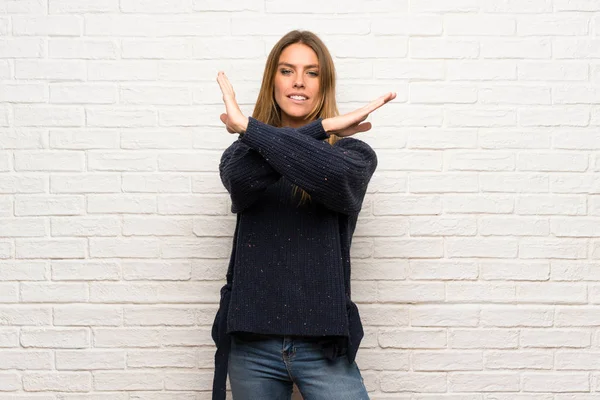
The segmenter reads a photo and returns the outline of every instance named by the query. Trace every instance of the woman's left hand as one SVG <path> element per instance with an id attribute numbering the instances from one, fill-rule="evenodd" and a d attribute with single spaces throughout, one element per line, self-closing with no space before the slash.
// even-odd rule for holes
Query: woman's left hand
<path id="1" fill-rule="evenodd" d="M 225 75 L 223 71 L 219 71 L 217 78 L 217 82 L 218 82 L 223 95 L 223 99 L 226 109 L 226 113 L 220 115 L 220 119 L 226 126 L 228 133 L 236 133 L 240 134 L 246 131 L 248 123 L 248 118 L 243 115 L 235 98 L 235 94 L 232 86 L 228 79 Z"/>

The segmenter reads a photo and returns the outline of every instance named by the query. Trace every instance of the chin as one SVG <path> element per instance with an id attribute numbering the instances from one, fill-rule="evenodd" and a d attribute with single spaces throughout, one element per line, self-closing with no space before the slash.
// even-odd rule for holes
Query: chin
<path id="1" fill-rule="evenodd" d="M 296 118 L 294 119 L 302 118 L 307 115 L 308 115 L 308 112 L 298 112 L 298 110 L 287 110 L 283 108 L 281 110 L 283 114 L 285 114 L 291 118 Z"/>
<path id="2" fill-rule="evenodd" d="M 303 118 L 309 114 L 307 113 L 288 113 L 288 115 L 292 118 L 300 119 Z"/>
<path id="3" fill-rule="evenodd" d="M 303 107 L 287 107 L 289 106 L 281 107 L 280 105 L 280 109 L 282 116 L 286 115 L 289 119 L 297 121 L 304 121 L 309 114 L 312 108 L 312 104 L 308 104 Z"/>
<path id="4" fill-rule="evenodd" d="M 289 115 L 289 117 L 291 120 L 304 121 L 306 116 L 309 114 L 304 114 L 302 115 Z"/>

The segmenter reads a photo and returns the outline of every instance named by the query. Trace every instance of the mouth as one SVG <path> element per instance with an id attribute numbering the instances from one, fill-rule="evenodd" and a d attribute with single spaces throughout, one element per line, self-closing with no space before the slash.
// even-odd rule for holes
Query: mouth
<path id="1" fill-rule="evenodd" d="M 289 99 L 296 103 L 302 103 L 308 100 L 308 98 L 304 96 L 294 95 L 290 95 L 292 96 L 288 96 Z"/>

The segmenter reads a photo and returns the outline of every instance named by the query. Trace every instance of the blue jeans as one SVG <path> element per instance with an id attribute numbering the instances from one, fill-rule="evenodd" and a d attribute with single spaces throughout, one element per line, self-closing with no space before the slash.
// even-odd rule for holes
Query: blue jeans
<path id="1" fill-rule="evenodd" d="M 233 400 L 287 400 L 291 398 L 294 383 L 296 384 L 304 400 L 365 400 L 369 399 L 361 374 L 355 362 L 350 364 L 345 353 L 338 355 L 333 362 L 324 357 L 320 344 L 314 339 L 303 337 L 279 336 L 258 340 L 248 340 L 233 336 L 231 346 L 228 371 Z"/>

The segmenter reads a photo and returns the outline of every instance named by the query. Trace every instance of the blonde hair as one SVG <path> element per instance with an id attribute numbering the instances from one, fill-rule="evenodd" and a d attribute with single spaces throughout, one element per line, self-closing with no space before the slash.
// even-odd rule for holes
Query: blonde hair
<path id="1" fill-rule="evenodd" d="M 300 43 L 308 46 L 316 53 L 319 64 L 319 98 L 311 112 L 304 118 L 307 123 L 319 118 L 329 118 L 339 115 L 335 96 L 336 90 L 336 74 L 333 60 L 327 47 L 317 35 L 309 31 L 293 30 L 284 35 L 274 46 L 268 56 L 266 63 L 261 86 L 252 117 L 267 124 L 277 127 L 281 127 L 282 121 L 281 110 L 274 97 L 274 82 L 277 71 L 280 56 L 286 47 L 292 44 Z M 304 190 L 293 184 L 293 193 L 294 197 L 298 192 L 302 193 L 299 205 L 311 200 L 311 196 Z M 332 133 L 326 141 L 331 145 L 341 139 Z"/>

